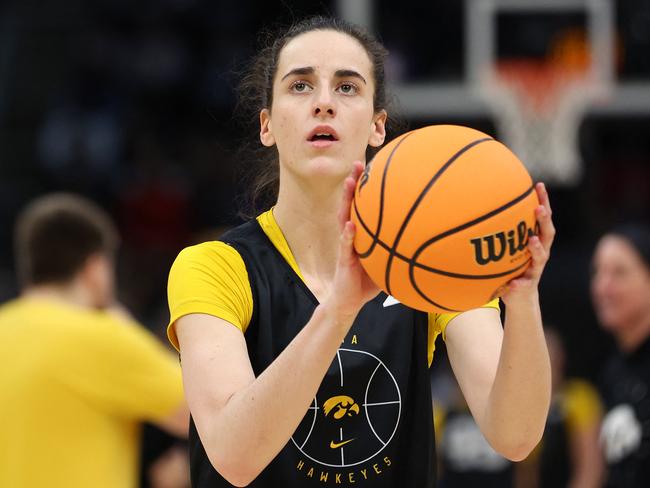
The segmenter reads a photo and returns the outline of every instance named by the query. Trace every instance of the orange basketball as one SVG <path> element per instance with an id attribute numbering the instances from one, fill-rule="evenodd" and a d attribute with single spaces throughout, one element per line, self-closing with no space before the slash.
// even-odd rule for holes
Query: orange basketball
<path id="1" fill-rule="evenodd" d="M 356 227 L 354 246 L 366 271 L 376 284 L 387 293 L 406 305 L 419 310 L 441 312 L 462 311 L 481 306 L 500 294 L 505 284 L 525 271 L 531 259 L 527 246 L 528 239 L 537 229 L 535 210 L 539 203 L 531 178 L 523 164 L 507 147 L 482 132 L 462 126 L 438 125 L 426 127 L 403 134 L 382 148 L 367 166 L 356 187 L 351 215 Z"/>

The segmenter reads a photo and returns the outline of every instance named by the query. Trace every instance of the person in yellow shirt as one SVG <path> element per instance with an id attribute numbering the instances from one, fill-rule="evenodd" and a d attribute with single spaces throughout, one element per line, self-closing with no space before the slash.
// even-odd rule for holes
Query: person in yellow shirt
<path id="1" fill-rule="evenodd" d="M 114 258 L 118 243 L 117 233 L 108 216 L 90 201 L 68 194 L 54 194 L 37 199 L 18 217 L 15 236 L 17 268 L 22 287 L 21 296 L 0 306 L 0 354 L 3 364 L 0 380 L 0 486 L 15 488 L 49 487 L 82 488 L 135 488 L 138 478 L 141 422 L 149 421 L 178 436 L 186 436 L 188 420 L 178 359 L 150 333 L 114 304 Z"/>

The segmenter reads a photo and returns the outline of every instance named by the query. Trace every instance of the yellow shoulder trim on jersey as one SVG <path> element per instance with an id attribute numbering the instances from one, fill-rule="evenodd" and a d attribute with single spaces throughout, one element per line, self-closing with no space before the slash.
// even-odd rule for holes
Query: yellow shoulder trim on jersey
<path id="1" fill-rule="evenodd" d="M 181 317 L 193 313 L 201 313 L 215 316 L 228 322 L 245 332 L 250 322 L 253 311 L 253 303 L 252 292 L 245 264 L 241 256 L 232 246 L 220 241 L 212 241 L 189 247 L 181 251 L 171 267 L 168 284 L 168 297 L 170 313 L 170 320 L 167 330 L 168 337 L 173 346 L 178 349 L 178 341 L 174 327 L 175 322 Z"/>
<path id="2" fill-rule="evenodd" d="M 265 234 L 267 235 L 273 244 L 278 250 L 294 271 L 304 282 L 304 278 L 301 272 L 283 233 L 273 215 L 273 208 L 257 216 L 257 220 Z"/>
<path id="3" fill-rule="evenodd" d="M 446 330 L 447 326 L 451 320 L 461 313 L 428 313 L 428 361 L 430 366 L 432 362 L 435 349 L 435 342 L 438 336 L 442 334 L 442 339 L 446 341 Z M 500 311 L 499 298 L 497 298 L 478 308 L 494 308 Z"/>

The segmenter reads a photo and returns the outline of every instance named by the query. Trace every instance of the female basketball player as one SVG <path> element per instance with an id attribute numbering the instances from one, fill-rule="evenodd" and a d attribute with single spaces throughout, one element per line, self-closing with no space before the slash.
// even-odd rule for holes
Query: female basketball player
<path id="1" fill-rule="evenodd" d="M 420 487 L 435 485 L 435 458 L 428 365 L 436 336 L 443 335 L 457 377 L 471 409 L 486 438 L 499 452 L 513 460 L 524 459 L 542 435 L 550 394 L 550 368 L 541 322 L 537 287 L 554 235 L 548 198 L 543 186 L 538 184 L 540 236 L 529 239 L 533 261 L 526 274 L 511 283 L 503 299 L 507 306 L 507 321 L 502 329 L 497 303 L 459 314 L 428 315 L 388 301 L 365 273 L 353 248 L 354 225 L 348 220 L 353 189 L 364 165 L 366 149 L 383 144 L 387 119 L 383 66 L 385 49 L 366 32 L 339 21 L 315 17 L 295 25 L 259 54 L 247 83 L 257 89 L 260 141 L 277 155 L 279 187 L 274 207 L 223 237 L 222 242 L 206 243 L 183 250 L 170 273 L 169 294 L 171 313 L 170 338 L 180 349 L 187 398 L 194 418 L 190 427 L 192 480 L 195 487 L 246 485 L 265 487 L 321 486 L 325 484 Z"/>
<path id="2" fill-rule="evenodd" d="M 601 383 L 601 392 L 607 412 L 603 421 L 602 437 L 608 469 L 608 488 L 650 486 L 650 435 L 647 427 L 650 420 L 650 228 L 637 224 L 618 227 L 605 235 L 598 242 L 593 259 L 594 272 L 591 284 L 592 297 L 597 317 L 602 327 L 614 336 L 619 350 L 606 362 Z"/>

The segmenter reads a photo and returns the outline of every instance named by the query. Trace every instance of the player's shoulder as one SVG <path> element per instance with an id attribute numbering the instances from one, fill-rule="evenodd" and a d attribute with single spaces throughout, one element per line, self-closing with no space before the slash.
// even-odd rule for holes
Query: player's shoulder
<path id="1" fill-rule="evenodd" d="M 184 248 L 178 255 L 171 267 L 169 275 L 169 291 L 175 294 L 179 293 L 185 297 L 189 292 L 196 293 L 195 287 L 201 288 L 207 283 L 222 283 L 224 279 L 241 279 L 247 275 L 246 265 L 242 256 L 236 248 L 220 240 L 205 242 Z"/>
<path id="2" fill-rule="evenodd" d="M 176 259 L 177 262 L 208 262 L 223 259 L 233 258 L 239 255 L 236 249 L 227 243 L 220 240 L 216 240 L 214 241 L 208 241 L 186 247 L 180 251 Z"/>

